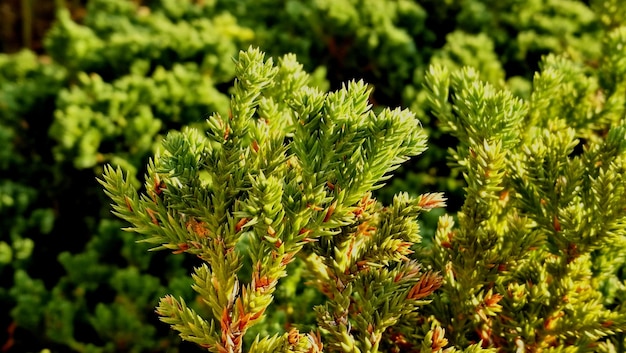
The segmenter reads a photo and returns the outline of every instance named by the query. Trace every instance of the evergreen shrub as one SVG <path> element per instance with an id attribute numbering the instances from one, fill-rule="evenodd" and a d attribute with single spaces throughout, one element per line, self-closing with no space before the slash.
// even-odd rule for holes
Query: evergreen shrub
<path id="1" fill-rule="evenodd" d="M 210 139 L 212 113 L 226 121 L 242 115 L 232 110 L 230 98 L 249 91 L 233 89 L 238 51 L 251 43 L 278 60 L 265 82 L 270 86 L 296 81 L 291 91 L 263 87 L 257 112 L 295 122 L 293 101 L 303 84 L 323 96 L 327 106 L 356 114 L 364 103 L 373 105 L 363 120 L 341 132 L 371 124 L 370 118 L 415 115 L 421 124 L 415 129 L 428 138 L 428 149 L 398 165 L 386 186 L 372 189 L 368 211 L 352 225 L 336 218 L 344 210 L 359 207 L 360 198 L 312 205 L 336 210 L 319 228 L 318 242 L 294 245 L 295 240 L 273 236 L 298 252 L 272 291 L 273 302 L 243 337 L 242 347 L 251 348 L 256 336 L 273 338 L 256 345 L 279 344 L 296 327 L 303 346 L 309 332 L 323 326 L 320 339 L 331 352 L 344 342 L 335 329 L 351 335 L 354 349 L 371 350 L 377 339 L 366 342 L 363 326 L 348 309 L 347 328 L 335 327 L 324 313 L 341 316 L 341 308 L 322 293 L 329 277 L 316 282 L 311 270 L 329 268 L 331 274 L 365 253 L 371 243 L 356 241 L 350 257 L 341 258 L 347 237 L 363 231 L 383 243 L 383 234 L 392 234 L 389 241 L 408 234 L 383 231 L 379 224 L 402 202 L 418 202 L 422 195 L 443 191 L 448 205 L 403 221 L 411 229 L 420 228 L 408 242 L 416 243 L 404 255 L 421 268 L 407 284 L 430 272 L 442 287 L 419 303 L 417 314 L 402 314 L 412 326 L 386 323 L 378 344 L 379 351 L 435 350 L 432 342 L 449 342 L 440 349 L 522 351 L 624 351 L 623 308 L 622 149 L 624 109 L 624 10 L 620 0 L 484 1 L 364 1 L 360 0 L 306 1 L 87 0 L 84 14 L 73 18 L 60 4 L 55 24 L 46 36 L 43 56 L 27 50 L 0 56 L 0 221 L 0 305 L 8 315 L 0 315 L 0 346 L 7 352 L 161 352 L 206 350 L 192 343 L 183 343 L 153 312 L 160 296 L 179 298 L 206 320 L 214 315 L 195 290 L 189 273 L 207 261 L 191 256 L 172 256 L 162 252 L 147 252 L 148 244 L 135 244 L 135 235 L 119 230 L 129 224 L 110 216 L 108 201 L 96 180 L 109 164 L 124 171 L 124 180 L 142 194 L 155 188 L 138 181 L 164 156 L 163 138 L 173 149 L 175 136 L 192 136 L 217 151 L 220 143 Z M 235 249 L 241 257 L 240 286 L 249 285 L 255 269 L 246 249 L 266 249 L 267 244 L 253 240 L 262 225 L 250 223 Z M 374 276 L 373 265 L 393 272 L 408 264 L 393 255 L 391 261 L 375 258 L 355 276 Z M 298 138 L 292 123 L 266 138 L 292 146 Z M 319 266 L 304 266 L 313 252 L 328 259 Z M 277 165 L 271 181 L 292 175 Z M 207 172 L 201 172 L 201 186 L 213 191 Z M 313 144 L 310 149 L 337 163 L 336 154 L 323 153 Z M 367 148 L 346 158 L 353 167 Z M 398 106 L 411 110 L 389 115 L 385 108 Z M 345 107 L 357 92 L 362 96 L 355 107 Z M 290 151 L 273 146 L 276 159 Z M 295 53 L 305 69 L 300 68 L 287 53 Z M 347 181 L 349 172 L 342 169 L 337 178 Z M 388 295 L 402 297 L 406 286 Z M 325 185 L 326 198 L 337 196 Z M 235 219 L 239 222 L 244 211 L 237 208 Z M 363 78 L 367 84 L 345 84 Z M 236 197 L 246 201 L 248 189 Z M 263 167 L 251 171 L 253 180 Z M 353 185 L 370 185 L 359 179 Z"/>
<path id="2" fill-rule="evenodd" d="M 202 311 L 188 307 L 184 299 L 166 294 L 156 311 L 183 338 L 213 352 L 289 352 L 468 351 L 612 351 L 623 346 L 626 312 L 622 304 L 624 281 L 617 278 L 622 271 L 626 213 L 626 184 L 623 178 L 626 153 L 626 80 L 604 82 L 582 70 L 580 64 L 559 56 L 545 56 L 528 101 L 485 82 L 472 67 L 451 72 L 443 66 L 432 66 L 425 79 L 429 107 L 445 128 L 460 141 L 451 154 L 451 165 L 465 176 L 465 202 L 456 217 L 440 216 L 434 239 L 422 245 L 417 215 L 445 205 L 443 194 L 432 193 L 413 197 L 401 192 L 385 207 L 370 194 L 404 161 L 426 150 L 426 136 L 418 120 L 407 110 L 370 111 L 368 89 L 361 81 L 348 83 L 342 89 L 325 94 L 306 85 L 306 77 L 291 55 L 281 58 L 276 66 L 258 50 L 240 52 L 229 117 L 210 116 L 206 135 L 193 128 L 169 134 L 148 166 L 144 190 L 140 194 L 120 169 L 107 168 L 101 182 L 113 203 L 114 213 L 132 224 L 127 230 L 142 234 L 156 249 L 195 255 L 204 262 L 192 271 L 193 288 L 205 305 Z M 250 337 L 247 330 L 283 308 L 316 314 L 315 325 L 287 319 L 283 330 Z M 275 290 L 290 273 L 325 296 L 319 305 L 302 300 L 292 287 L 291 304 L 273 303 Z M 625 27 L 619 27 L 606 37 L 604 66 L 613 68 L 618 78 L 624 67 Z"/>

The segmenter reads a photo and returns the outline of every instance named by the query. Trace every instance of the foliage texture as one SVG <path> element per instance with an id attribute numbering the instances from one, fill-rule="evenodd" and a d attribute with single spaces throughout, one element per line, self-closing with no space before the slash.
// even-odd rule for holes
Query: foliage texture
<path id="1" fill-rule="evenodd" d="M 410 260 L 410 247 L 420 239 L 416 218 L 419 213 L 444 205 L 440 193 L 411 198 L 405 194 L 398 195 L 390 206 L 384 208 L 371 198 L 371 190 L 378 187 L 401 162 L 424 151 L 427 139 L 415 116 L 407 110 L 386 109 L 377 114 L 370 110 L 368 88 L 361 82 L 352 82 L 335 92 L 323 93 L 306 85 L 307 77 L 293 55 L 281 58 L 276 66 L 255 48 L 240 53 L 236 66 L 237 76 L 228 119 L 216 114 L 209 119 L 207 136 L 191 129 L 169 134 L 148 169 L 144 193 L 139 194 L 119 170 L 107 169 L 102 182 L 113 201 L 116 214 L 132 224 L 129 230 L 145 235 L 145 241 L 176 253 L 194 254 L 205 262 L 193 272 L 194 288 L 210 311 L 205 318 L 173 296 L 162 297 L 157 310 L 162 320 L 180 332 L 182 338 L 196 343 L 214 352 L 240 352 L 247 329 L 264 318 L 280 279 L 288 275 L 287 266 L 293 261 L 303 261 L 309 282 L 329 299 L 315 308 L 320 331 L 303 334 L 295 327 L 282 334 L 255 338 L 248 349 L 256 353 L 275 350 L 299 352 L 335 351 L 346 352 L 377 352 L 383 340 L 393 342 L 394 326 L 411 324 L 417 310 L 440 284 L 440 277 L 436 273 L 422 271 L 418 263 Z M 431 346 L 439 345 L 431 337 L 425 341 Z"/>

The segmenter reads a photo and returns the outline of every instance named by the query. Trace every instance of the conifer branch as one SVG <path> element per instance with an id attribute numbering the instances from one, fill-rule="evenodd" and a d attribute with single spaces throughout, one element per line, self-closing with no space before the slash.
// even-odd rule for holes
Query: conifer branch
<path id="1" fill-rule="evenodd" d="M 287 55 L 275 63 L 253 48 L 241 53 L 236 62 L 237 77 L 231 101 L 231 115 L 226 119 L 217 114 L 208 119 L 206 136 L 191 128 L 168 134 L 148 168 L 144 192 L 140 196 L 118 170 L 107 167 L 101 183 L 114 203 L 113 211 L 133 225 L 128 229 L 147 236 L 142 240 L 157 244 L 157 249 L 169 249 L 175 254 L 190 253 L 205 261 L 193 273 L 193 288 L 211 311 L 207 318 L 202 318 L 182 302 L 166 296 L 156 311 L 186 340 L 193 341 L 213 352 L 243 352 L 246 332 L 265 317 L 281 279 L 288 275 L 288 265 L 294 262 L 310 264 L 307 273 L 311 283 L 329 298 L 326 304 L 315 307 L 321 331 L 304 334 L 295 329 L 269 337 L 257 337 L 248 348 L 252 353 L 278 349 L 287 352 L 314 352 L 329 351 L 376 352 L 392 327 L 402 320 L 417 320 L 415 313 L 441 285 L 441 277 L 433 271 L 425 271 L 411 258 L 411 247 L 421 239 L 417 219 L 420 214 L 446 205 L 442 194 L 427 194 L 416 198 L 400 193 L 386 209 L 372 197 L 371 191 L 379 187 L 400 164 L 426 150 L 426 136 L 418 121 L 409 110 L 387 109 L 375 114 L 367 100 L 371 91 L 362 81 L 348 83 L 336 92 L 323 93 L 307 86 L 307 77 L 293 56 Z M 446 342 L 438 330 L 435 347 Z"/>
<path id="2" fill-rule="evenodd" d="M 600 81 L 578 64 L 563 57 L 551 55 L 543 59 L 541 72 L 535 74 L 533 91 L 528 101 L 523 101 L 502 90 L 482 82 L 474 70 L 468 68 L 453 73 L 440 66 L 432 67 L 425 78 L 429 106 L 442 123 L 442 127 L 459 139 L 459 146 L 451 152 L 450 165 L 462 172 L 467 185 L 465 202 L 455 223 L 450 216 L 441 217 L 432 247 L 423 252 L 422 261 L 443 273 L 442 295 L 424 309 L 432 315 L 432 322 L 455 329 L 448 338 L 455 347 L 465 347 L 475 342 L 504 351 L 539 351 L 553 347 L 589 347 L 626 328 L 623 309 L 616 311 L 602 304 L 603 293 L 595 287 L 592 271 L 597 261 L 606 264 L 605 256 L 615 252 L 609 244 L 623 242 L 625 207 L 623 171 L 625 154 L 624 143 L 626 137 L 622 115 L 623 107 L 599 102 L 594 96 L 607 94 L 605 102 L 622 100 L 612 81 Z M 605 49 L 610 52 L 620 51 L 616 32 L 608 36 Z M 610 55 L 603 65 L 623 67 Z"/>

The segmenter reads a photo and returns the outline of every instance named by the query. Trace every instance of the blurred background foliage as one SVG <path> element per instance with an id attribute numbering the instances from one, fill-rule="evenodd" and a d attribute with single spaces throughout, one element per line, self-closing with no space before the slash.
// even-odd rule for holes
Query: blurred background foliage
<path id="1" fill-rule="evenodd" d="M 0 352 L 38 352 L 44 349 L 61 352 L 161 352 L 194 351 L 195 346 L 182 343 L 165 325 L 158 322 L 153 311 L 158 298 L 168 292 L 194 302 L 187 273 L 195 260 L 163 253 L 151 253 L 130 234 L 121 230 L 125 225 L 110 214 L 110 208 L 96 179 L 106 163 L 122 166 L 139 182 L 143 177 L 143 167 L 155 145 L 167 132 L 191 125 L 203 129 L 204 117 L 213 112 L 229 115 L 229 91 L 234 73 L 233 59 L 239 50 L 254 44 L 272 56 L 295 52 L 318 87 L 336 89 L 344 81 L 363 78 L 375 88 L 370 101 L 377 110 L 387 106 L 411 107 L 429 132 L 429 152 L 404 166 L 377 196 L 386 204 L 400 190 L 416 194 L 443 190 L 449 198 L 448 212 L 455 212 L 462 203 L 462 180 L 446 164 L 447 149 L 457 144 L 454 138 L 439 131 L 436 120 L 424 109 L 423 76 L 429 64 L 439 63 L 454 69 L 466 65 L 478 68 L 482 79 L 527 98 L 530 93 L 530 82 L 542 56 L 551 53 L 563 54 L 592 71 L 597 65 L 604 33 L 625 23 L 626 11 L 619 0 L 420 0 L 3 0 L 0 6 L 0 239 Z M 300 285 L 297 267 L 278 293 L 274 310 L 257 333 L 281 331 L 292 321 L 312 323 L 312 313 L 294 310 L 285 299 L 301 294 L 304 309 L 317 302 L 317 293 Z M 432 213 L 425 220 L 425 234 L 432 234 L 438 213 Z"/>

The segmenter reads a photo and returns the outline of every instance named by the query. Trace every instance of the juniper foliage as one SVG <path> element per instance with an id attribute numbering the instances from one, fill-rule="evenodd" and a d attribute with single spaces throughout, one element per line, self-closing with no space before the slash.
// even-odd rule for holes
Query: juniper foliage
<path id="1" fill-rule="evenodd" d="M 604 42 L 604 60 L 598 70 L 589 73 L 582 64 L 561 56 L 549 55 L 542 60 L 541 71 L 534 76 L 532 92 L 528 100 L 517 99 L 511 93 L 480 80 L 478 72 L 469 68 L 451 71 L 441 66 L 433 66 L 426 77 L 429 105 L 443 128 L 460 140 L 457 148 L 450 151 L 450 164 L 462 173 L 466 182 L 464 203 L 455 220 L 450 216 L 441 217 L 433 245 L 417 252 L 421 261 L 444 274 L 443 286 L 425 310 L 433 321 L 448 329 L 449 339 L 458 348 L 478 341 L 485 347 L 495 347 L 504 352 L 573 351 L 623 351 L 626 310 L 623 305 L 624 283 L 618 278 L 623 268 L 623 246 L 626 233 L 626 184 L 624 178 L 626 150 L 625 100 L 624 61 L 625 28 L 612 30 Z M 606 76 L 607 69 L 614 73 L 615 80 Z"/>
<path id="2" fill-rule="evenodd" d="M 252 352 L 282 351 L 297 352 L 331 351 L 354 352 L 377 352 L 382 345 L 397 345 L 395 327 L 417 322 L 417 310 L 427 302 L 429 295 L 441 285 L 439 274 L 423 270 L 418 263 L 410 259 L 412 245 L 420 241 L 417 215 L 443 205 L 442 194 L 428 194 L 415 198 L 400 193 L 387 208 L 376 202 L 371 195 L 401 163 L 426 150 L 426 136 L 418 121 L 409 110 L 386 109 L 374 114 L 368 101 L 370 90 L 363 82 L 350 82 L 338 91 L 324 93 L 307 85 L 307 76 L 292 55 L 281 57 L 276 65 L 257 49 L 250 49 L 239 54 L 229 117 L 215 115 L 208 119 L 207 135 L 192 129 L 171 133 L 163 141 L 161 150 L 149 163 L 144 192 L 139 193 L 120 169 L 107 168 L 101 181 L 113 203 L 114 213 L 130 223 L 128 230 L 145 235 L 143 241 L 156 244 L 155 248 L 196 255 L 204 262 L 193 272 L 194 288 L 207 307 L 205 315 L 189 308 L 183 300 L 170 296 L 162 298 L 157 309 L 162 321 L 171 325 L 182 337 L 214 352 L 241 352 L 247 330 L 263 319 L 279 283 L 288 274 L 287 265 L 295 261 L 306 265 L 306 279 L 328 299 L 315 309 L 319 331 L 302 334 L 295 326 L 287 332 L 265 337 L 257 336 L 248 348 Z M 428 347 L 445 346 L 441 328 L 434 325 L 423 340 Z M 249 274 L 244 271 L 246 262 L 250 264 Z"/>

